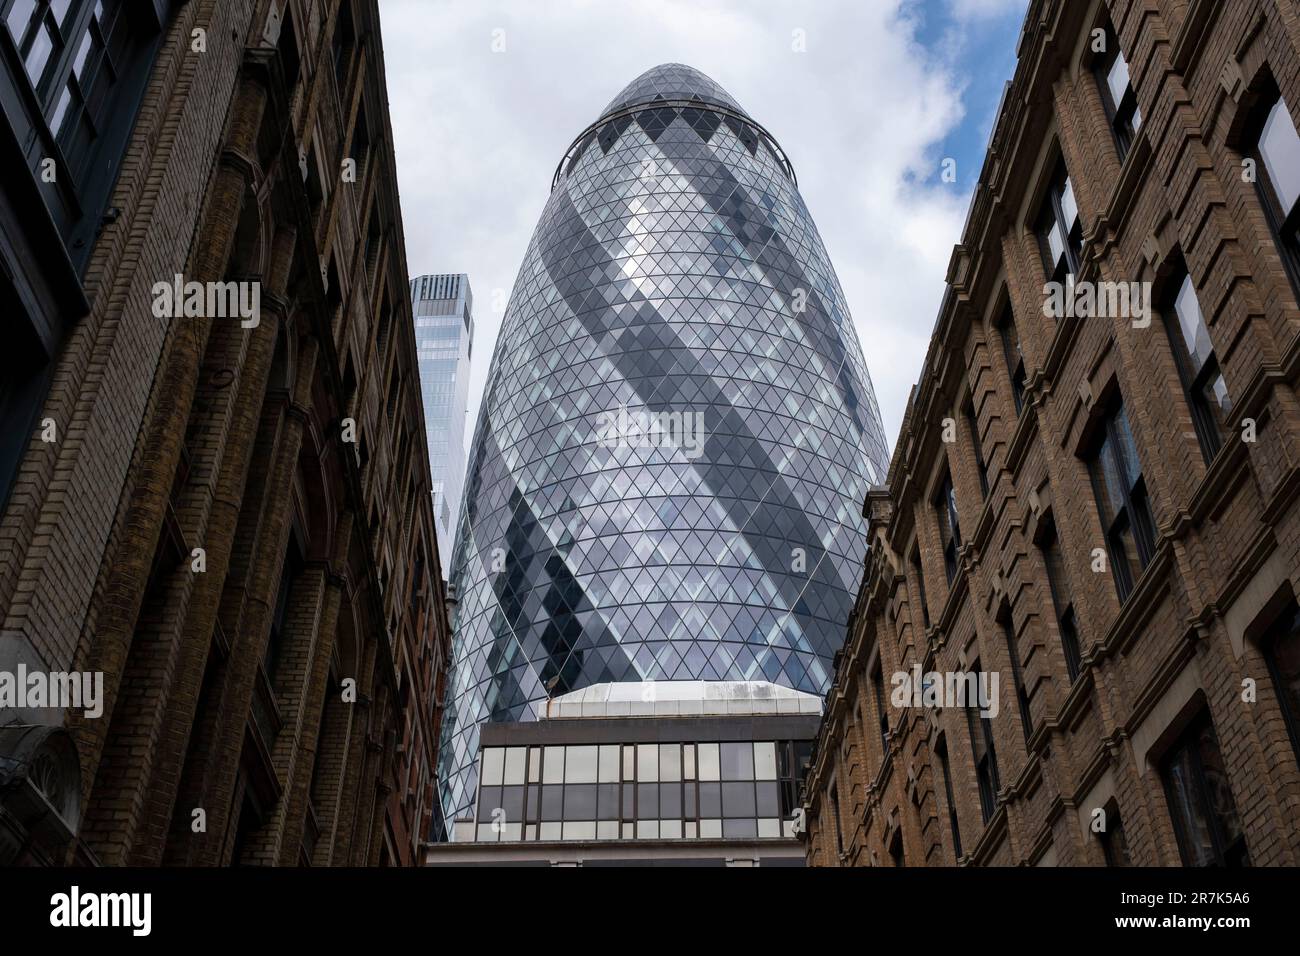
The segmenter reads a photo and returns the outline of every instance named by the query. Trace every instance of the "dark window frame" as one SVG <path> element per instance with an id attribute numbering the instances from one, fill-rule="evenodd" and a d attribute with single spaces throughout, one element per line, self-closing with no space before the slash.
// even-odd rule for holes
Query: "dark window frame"
<path id="1" fill-rule="evenodd" d="M 987 465 L 983 452 L 977 416 L 974 408 L 973 399 L 969 399 L 963 405 L 962 412 L 965 419 L 974 455 L 981 488 L 982 500 L 987 500 L 990 489 L 990 483 L 987 471 Z"/>
<path id="2" fill-rule="evenodd" d="M 883 666 L 878 659 L 870 672 L 870 679 L 872 686 L 882 745 L 882 755 L 887 756 L 888 750 L 889 720 L 884 701 L 884 689 Z"/>
<path id="3" fill-rule="evenodd" d="M 978 701 L 968 702 L 965 709 L 971 741 L 973 762 L 976 773 L 983 822 L 987 824 L 997 810 L 997 794 L 1001 786 L 996 755 L 996 746 L 989 718 L 980 714 Z M 971 665 L 970 671 L 975 677 L 977 685 L 981 672 L 979 662 Z M 983 741 L 983 754 L 977 743 Z"/>
<path id="4" fill-rule="evenodd" d="M 1107 554 L 1121 603 L 1127 600 L 1136 585 L 1137 576 L 1146 568 L 1154 554 L 1154 523 L 1140 460 L 1134 460 L 1131 464 L 1136 477 L 1129 483 L 1122 461 L 1116 460 L 1114 471 L 1125 479 L 1119 487 L 1119 501 L 1113 516 L 1107 517 L 1107 496 L 1104 474 L 1107 465 L 1102 459 L 1108 448 L 1112 455 L 1122 455 L 1126 446 L 1131 446 L 1136 457 L 1136 445 L 1123 400 L 1116 399 L 1099 424 L 1094 446 L 1087 458 L 1090 477 L 1106 543 Z M 1130 566 L 1124 534 L 1127 530 L 1133 538 L 1137 575 Z"/>
<path id="5" fill-rule="evenodd" d="M 840 806 L 837 782 L 832 782 L 827 792 L 834 824 L 837 852 L 842 857 L 845 853 L 843 835 L 840 817 Z"/>
<path id="6" fill-rule="evenodd" d="M 23 66 L 35 35 L 33 24 L 53 23 L 50 0 L 37 0 L 22 36 L 15 39 L 8 26 L 9 16 L 23 0 L 0 0 L 0 57 L 25 109 L 23 129 L 14 131 L 26 138 L 25 155 L 36 186 L 78 277 L 84 272 L 101 224 L 101 214 L 109 201 L 163 35 L 169 2 L 131 2 L 127 0 L 71 0 L 40 78 L 34 84 Z M 84 118 L 92 135 L 75 149 L 63 133 L 69 119 Z M 49 183 L 40 175 L 44 159 L 54 159 L 57 176 Z M 86 42 L 93 40 L 93 49 L 85 50 Z"/>
<path id="7" fill-rule="evenodd" d="M 1300 635 L 1300 604 L 1293 598 L 1261 637 L 1260 646 L 1269 671 L 1298 764 L 1300 764 L 1300 705 L 1295 704 L 1286 690 L 1286 680 L 1277 658 L 1277 645 L 1281 639 L 1293 639 Z"/>
<path id="8" fill-rule="evenodd" d="M 1079 274 L 1082 264 L 1082 233 L 1083 219 L 1073 181 L 1062 158 L 1058 162 L 1041 205 L 1035 227 L 1046 272 L 1050 280 L 1065 284 Z M 1051 249 L 1051 237 L 1053 233 L 1061 244 L 1062 252 L 1060 258 L 1054 258 Z M 1072 223 L 1067 218 L 1065 196 L 1070 197 L 1075 209 L 1075 217 Z"/>
<path id="9" fill-rule="evenodd" d="M 1226 396 L 1226 385 L 1213 343 L 1199 369 L 1194 368 L 1195 359 L 1188 348 L 1182 330 L 1182 317 L 1177 308 L 1177 302 L 1184 288 L 1189 286 L 1196 303 L 1199 326 L 1209 341 L 1209 334 L 1195 285 L 1185 266 L 1180 265 L 1165 288 L 1161 306 L 1164 323 L 1203 458 L 1207 465 L 1212 462 L 1222 448 L 1227 437 L 1227 429 L 1221 426 L 1207 398 L 1207 390 L 1217 381 L 1222 382 Z M 1229 415 L 1232 409 L 1231 397 L 1227 396 Z"/>
<path id="10" fill-rule="evenodd" d="M 1222 752 L 1217 733 L 1208 711 L 1203 711 L 1182 732 L 1161 759 L 1160 771 L 1170 814 L 1183 865 L 1192 867 L 1190 839 L 1184 829 L 1182 815 L 1174 809 L 1180 804 L 1169 770 L 1181 755 L 1186 754 L 1192 771 L 1191 782 L 1195 787 L 1200 806 L 1208 811 L 1202 822 L 1210 839 L 1211 859 L 1208 866 L 1250 866 L 1249 848 L 1245 838 L 1244 828 L 1236 838 L 1230 840 L 1214 802 L 1216 794 L 1207 776 L 1204 761 L 1198 745 L 1200 736 L 1208 732 L 1221 759 Z M 1230 788 L 1226 794 L 1232 813 L 1240 819 Z"/>
<path id="11" fill-rule="evenodd" d="M 946 470 L 943 477 L 940 481 L 934 504 L 938 514 L 947 582 L 951 586 L 959 569 L 958 552 L 962 544 L 960 525 L 960 518 L 957 507 L 955 490 L 950 469 Z"/>
<path id="12" fill-rule="evenodd" d="M 1290 211 L 1284 209 L 1261 150 L 1261 139 L 1269 118 L 1279 105 L 1290 113 L 1289 107 L 1272 75 L 1266 75 L 1261 85 L 1247 119 L 1243 137 L 1244 155 L 1255 162 L 1255 187 L 1279 255 L 1293 287 L 1294 294 L 1300 301 L 1300 198 Z M 1295 125 L 1294 114 L 1290 114 Z"/>
<path id="13" fill-rule="evenodd" d="M 336 82 L 336 88 L 344 113 L 347 113 L 348 92 L 347 85 L 357 44 L 357 38 L 351 0 L 341 0 L 336 14 L 334 30 L 331 39 L 331 59 Z"/>
<path id="14" fill-rule="evenodd" d="M 1142 119 L 1132 78 L 1117 35 L 1111 24 L 1104 26 L 1106 49 L 1094 60 L 1093 69 L 1099 91 L 1115 141 L 1121 165 L 1127 160 L 1141 125 Z M 1120 101 L 1116 102 L 1109 79 L 1110 73 L 1117 62 L 1122 62 L 1128 82 Z"/>
<path id="15" fill-rule="evenodd" d="M 1104 809 L 1106 825 L 1105 830 L 1097 834 L 1107 868 L 1131 868 L 1133 864 L 1122 816 L 1116 803 L 1112 800 Z"/>
<path id="16" fill-rule="evenodd" d="M 1003 354 L 1011 386 L 1015 411 L 1018 418 L 1023 411 L 1026 386 L 1026 367 L 1014 315 L 1009 302 L 1005 306 L 997 329 L 1002 342 Z"/>
<path id="17" fill-rule="evenodd" d="M 1002 630 L 1011 668 L 1018 708 L 1021 720 L 1024 741 L 1028 753 L 1030 741 L 1034 728 L 1026 686 L 1024 681 L 1018 653 L 1018 645 L 1013 617 L 1010 608 L 1004 605 L 997 617 L 997 623 Z"/>
<path id="18" fill-rule="evenodd" d="M 7 316 L 16 316 L 8 335 L 5 351 L 0 356 L 0 420 L 5 426 L 0 433 L 0 515 L 4 511 L 23 457 L 33 437 L 33 431 L 41 411 L 43 398 L 53 372 L 53 365 L 37 332 L 22 318 L 23 312 L 20 297 L 4 274 L 0 271 L 0 310 Z"/>
<path id="19" fill-rule="evenodd" d="M 951 770 L 945 737 L 940 736 L 936 745 L 936 755 L 939 760 L 944 783 L 946 800 L 948 805 L 949 822 L 954 844 L 954 859 L 960 858 L 963 854 L 960 833 L 960 828 L 951 779 Z"/>
<path id="20" fill-rule="evenodd" d="M 1072 685 L 1081 672 L 1081 656 L 1076 615 L 1058 531 L 1053 517 L 1049 516 L 1039 536 L 1039 548 L 1044 565 L 1069 679 Z M 1067 578 L 1064 582 L 1060 581 L 1061 576 Z"/>
<path id="21" fill-rule="evenodd" d="M 928 630 L 931 626 L 931 618 L 926 591 L 926 585 L 919 544 L 914 542 L 911 550 L 910 563 L 915 572 L 917 590 L 920 598 L 923 626 Z"/>

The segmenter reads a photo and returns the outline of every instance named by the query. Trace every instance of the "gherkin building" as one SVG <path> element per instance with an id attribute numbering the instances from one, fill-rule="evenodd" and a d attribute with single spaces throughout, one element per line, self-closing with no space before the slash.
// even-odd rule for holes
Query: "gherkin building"
<path id="1" fill-rule="evenodd" d="M 479 725 L 485 721 L 530 721 L 542 715 L 548 698 L 603 682 L 678 680 L 754 680 L 819 694 L 828 688 L 858 584 L 866 537 L 861 508 L 868 487 L 884 479 L 888 460 L 878 408 L 845 299 L 785 154 L 773 137 L 715 82 L 690 67 L 668 63 L 637 77 L 579 134 L 557 168 L 548 201 L 527 249 L 496 343 L 471 451 L 450 581 L 457 599 L 452 665 L 439 759 L 440 796 L 448 823 L 473 805 Z"/>

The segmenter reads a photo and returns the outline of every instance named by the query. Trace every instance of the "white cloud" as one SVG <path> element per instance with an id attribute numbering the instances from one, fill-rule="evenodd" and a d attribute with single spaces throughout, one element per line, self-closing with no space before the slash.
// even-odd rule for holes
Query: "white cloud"
<path id="1" fill-rule="evenodd" d="M 973 20 L 993 18 L 1017 12 L 1023 13 L 1027 8 L 1027 0 L 949 0 L 953 16 L 960 20 Z"/>
<path id="2" fill-rule="evenodd" d="M 962 78 L 951 54 L 924 50 L 916 40 L 920 16 L 912 0 L 854 0 L 810 3 L 671 0 L 512 2 L 505 0 L 384 0 L 381 13 L 410 272 L 469 272 L 475 295 L 477 332 L 470 386 L 472 427 L 502 313 L 493 311 L 493 290 L 509 290 L 549 191 L 553 170 L 571 141 L 624 85 L 653 65 L 674 60 L 692 65 L 720 82 L 786 149 L 839 276 L 857 326 L 892 445 L 941 300 L 945 270 L 970 199 L 966 190 L 936 183 L 940 143 L 963 119 Z M 1001 0 L 950 0 L 962 9 L 1015 6 Z M 806 31 L 806 53 L 792 51 L 792 30 Z M 492 53 L 493 30 L 504 30 L 505 52 Z"/>

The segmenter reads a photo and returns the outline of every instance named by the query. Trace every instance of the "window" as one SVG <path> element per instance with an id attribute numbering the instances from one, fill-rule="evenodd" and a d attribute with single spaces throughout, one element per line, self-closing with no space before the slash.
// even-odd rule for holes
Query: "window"
<path id="1" fill-rule="evenodd" d="M 1132 863 L 1122 819 L 1116 804 L 1112 801 L 1105 809 L 1105 829 L 1098 836 L 1107 867 L 1132 867 Z"/>
<path id="2" fill-rule="evenodd" d="M 70 38 L 67 34 L 72 19 L 71 0 L 14 0 L 5 15 L 5 23 L 21 58 L 31 86 L 39 96 L 48 91 L 59 56 L 68 45 Z"/>
<path id="3" fill-rule="evenodd" d="M 1300 295 L 1300 138 L 1287 103 L 1280 95 L 1275 85 L 1270 84 L 1262 96 L 1249 132 L 1250 146 L 1247 156 L 1255 161 L 1257 187 L 1283 260 L 1296 291 Z"/>
<path id="4" fill-rule="evenodd" d="M 341 100 L 347 101 L 346 88 L 353 50 L 355 49 L 356 40 L 350 0 L 344 0 L 339 6 L 332 44 L 332 56 L 338 93 Z M 345 104 L 344 109 L 345 114 L 347 109 Z"/>
<path id="5" fill-rule="evenodd" d="M 892 865 L 900 868 L 906 866 L 901 830 L 895 832 L 888 851 L 891 859 Z"/>
<path id="6" fill-rule="evenodd" d="M 835 838 L 837 851 L 840 855 L 844 855 L 844 848 L 840 820 L 840 807 L 839 803 L 837 785 L 832 783 L 829 790 L 829 800 L 831 812 L 833 818 Z"/>
<path id="7" fill-rule="evenodd" d="M 987 498 L 989 491 L 989 482 L 986 463 L 983 454 L 978 422 L 973 403 L 969 401 L 963 406 L 963 412 L 972 446 L 980 482 L 982 498 Z"/>
<path id="8" fill-rule="evenodd" d="M 919 547 L 914 542 L 911 554 L 911 564 L 914 571 L 917 589 L 919 596 L 923 625 L 927 630 L 931 625 L 931 620 Z"/>
<path id="9" fill-rule="evenodd" d="M 1033 728 L 1028 697 L 1021 670 L 1014 624 L 1010 608 L 1005 606 L 997 621 L 1002 629 L 1008 652 L 1015 687 L 1023 734 L 1027 749 Z"/>
<path id="10" fill-rule="evenodd" d="M 958 550 L 962 544 L 954 489 L 950 473 L 945 475 L 940 485 L 939 493 L 934 504 L 938 511 L 947 580 L 950 586 L 958 570 Z"/>
<path id="11" fill-rule="evenodd" d="M 1127 63 L 1122 53 L 1118 39 L 1111 27 L 1107 25 L 1104 50 L 1095 62 L 1094 66 L 1106 111 L 1114 133 L 1121 163 L 1126 158 L 1142 120 L 1135 92 L 1132 85 Z"/>
<path id="12" fill-rule="evenodd" d="M 1099 444 L 1089 464 L 1089 468 L 1106 541 L 1108 556 L 1121 602 L 1127 599 L 1140 572 L 1150 560 L 1153 552 L 1153 524 L 1135 445 L 1123 404 L 1118 402 L 1103 422 Z"/>
<path id="13" fill-rule="evenodd" d="M 1230 429 L 1232 403 L 1207 330 L 1193 283 L 1184 270 L 1180 281 L 1176 282 L 1165 308 L 1166 324 L 1203 455 L 1207 463 L 1212 460 L 1222 446 L 1224 436 Z"/>
<path id="14" fill-rule="evenodd" d="M 1293 600 L 1266 634 L 1261 642 L 1271 675 L 1277 691 L 1281 708 L 1298 758 L 1300 758 L 1300 606 Z"/>
<path id="15" fill-rule="evenodd" d="M 370 128 L 364 101 L 358 111 L 354 127 L 351 150 L 351 157 L 355 162 L 357 183 L 363 182 L 369 167 L 372 147 L 372 142 Z"/>
<path id="16" fill-rule="evenodd" d="M 799 791 L 803 779 L 805 766 L 812 747 L 811 741 L 781 741 L 776 744 L 779 811 L 783 836 L 794 836 L 794 818 L 796 811 L 800 806 Z"/>
<path id="17" fill-rule="evenodd" d="M 1011 308 L 1009 304 L 1005 308 L 999 327 L 1000 336 L 1002 340 L 1004 356 L 1012 388 L 1012 393 L 1017 416 L 1022 412 L 1026 382 L 1026 371 L 1019 338 Z"/>
<path id="18" fill-rule="evenodd" d="M 1040 212 L 1037 228 L 1047 273 L 1052 281 L 1064 283 L 1073 279 L 1080 269 L 1082 248 L 1082 222 L 1079 214 L 1072 181 L 1061 162 L 1050 184 Z"/>
<path id="19" fill-rule="evenodd" d="M 321 216 L 327 195 L 325 183 L 321 173 L 317 149 L 313 145 L 306 156 L 307 177 L 305 183 L 305 187 L 310 208 L 313 227 L 318 228 L 321 221 Z"/>
<path id="20" fill-rule="evenodd" d="M 0 273 L 0 311 L 7 323 L 5 348 L 0 353 L 0 447 L 0 514 L 4 511 L 13 480 L 36 425 L 49 372 L 49 358 L 31 325 L 24 321 L 12 321 L 11 316 L 22 316 L 20 300 L 4 275 Z"/>
<path id="21" fill-rule="evenodd" d="M 888 753 L 888 739 L 889 725 L 887 713 L 884 703 L 884 693 L 883 670 L 878 661 L 871 673 L 871 679 L 879 727 L 882 741 L 883 753 Z"/>
<path id="22" fill-rule="evenodd" d="M 289 607 L 293 584 L 301 574 L 303 563 L 296 541 L 291 541 L 280 575 L 279 587 L 267 644 L 264 652 L 263 667 L 271 686 L 275 686 L 278 668 L 285 644 Z"/>
<path id="23" fill-rule="evenodd" d="M 1081 658 L 1075 613 L 1064 565 L 1064 561 L 1054 521 L 1049 521 L 1042 535 L 1040 548 L 1046 568 L 1049 586 L 1068 673 L 1071 683 L 1077 679 L 1081 666 Z"/>
<path id="24" fill-rule="evenodd" d="M 936 746 L 936 754 L 940 763 L 943 780 L 954 849 L 954 857 L 959 859 L 962 855 L 962 847 L 958 819 L 953 794 L 949 761 L 945 738 L 941 737 Z"/>
<path id="25" fill-rule="evenodd" d="M 148 67 L 161 33 L 156 4 L 132 4 L 117 0 L 0 0 L 4 27 L 0 35 L 23 65 L 31 96 L 14 103 L 13 119 L 34 172 L 50 157 L 57 162 L 57 176 L 52 182 L 38 176 L 44 198 L 77 269 L 86 262 L 133 123 L 138 102 L 149 77 Z"/>
<path id="26" fill-rule="evenodd" d="M 1182 734 L 1162 763 L 1162 777 L 1184 866 L 1250 866 L 1249 854 L 1214 728 L 1208 714 L 1204 714 Z"/>
<path id="27" fill-rule="evenodd" d="M 966 712 L 976 770 L 983 821 L 987 823 L 996 811 L 997 792 L 1000 788 L 994 740 L 989 718 L 981 715 L 978 700 L 967 702 Z M 971 674 L 975 677 L 974 686 L 978 687 L 980 682 L 980 666 L 977 661 L 971 668 Z"/>
<path id="28" fill-rule="evenodd" d="M 480 840 L 562 840 L 740 838 L 776 838 L 793 835 L 794 814 L 811 741 L 749 741 L 717 743 L 577 744 L 482 749 L 478 794 L 478 831 Z"/>

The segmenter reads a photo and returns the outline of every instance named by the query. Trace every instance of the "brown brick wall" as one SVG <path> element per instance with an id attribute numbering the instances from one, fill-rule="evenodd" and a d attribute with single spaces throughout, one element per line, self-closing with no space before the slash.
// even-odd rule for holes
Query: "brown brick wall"
<path id="1" fill-rule="evenodd" d="M 413 865 L 431 821 L 438 704 L 434 692 L 447 656 L 448 635 L 433 524 L 376 0 L 197 0 L 178 8 L 163 41 L 111 203 L 122 211 L 97 242 L 85 280 L 91 309 L 64 345 L 42 413 L 59 425 L 58 443 L 31 442 L 0 525 L 0 622 L 5 638 L 25 642 L 45 668 L 103 671 L 108 701 L 103 718 L 69 717 L 82 765 L 82 819 L 69 857 L 107 863 Z M 252 330 L 224 317 L 154 318 L 152 285 L 178 274 L 187 280 L 258 282 L 262 293 L 261 324 Z M 339 173 L 363 116 L 369 125 L 370 155 L 351 184 Z M 351 16 L 357 38 L 336 77 L 334 39 L 340 18 Z M 343 440 L 342 419 L 357 422 L 357 444 Z M 205 571 L 190 568 L 195 548 L 205 551 Z M 206 32 L 207 52 L 192 49 L 196 29 Z M 205 833 L 191 826 L 196 808 L 206 814 Z M 282 607 L 281 579 L 292 574 Z M 379 241 L 366 249 L 373 222 Z"/>
<path id="2" fill-rule="evenodd" d="M 867 568 L 805 791 L 809 861 L 814 865 L 889 865 L 896 832 L 908 865 L 1101 865 L 1106 857 L 1088 821 L 1096 808 L 1118 809 L 1133 863 L 1177 866 L 1182 860 L 1162 780 L 1162 760 L 1176 736 L 1201 714 L 1212 722 L 1252 864 L 1293 866 L 1300 858 L 1300 765 L 1258 637 L 1284 604 L 1300 591 L 1300 309 L 1254 184 L 1242 181 L 1243 135 L 1252 102 L 1269 72 L 1300 123 L 1300 16 L 1289 1 L 1033 0 L 1028 14 L 1015 78 L 996 126 L 965 236 L 954 252 L 945 307 L 897 443 L 888 482 L 865 502 L 871 530 Z M 1186 263 L 1233 406 L 1234 429 L 1207 464 L 1157 300 L 1150 327 L 1135 327 L 1128 317 L 1052 319 L 1042 312 L 1047 272 L 1033 228 L 1058 156 L 1070 171 L 1084 228 L 1080 281 L 1151 282 L 1158 297 L 1178 256 Z M 1153 519 L 1154 552 L 1123 603 L 1110 572 L 1093 573 L 1093 553 L 1107 545 L 1087 463 L 1105 411 L 1121 397 L 1130 422 Z M 999 711 L 990 722 L 1001 784 L 985 821 L 966 712 L 960 709 L 890 705 L 890 676 L 919 662 L 927 672 L 963 671 L 975 661 L 999 677 Z M 1120 40 L 1144 122 L 1122 162 L 1090 60 L 1091 32 L 1109 17 Z M 1042 547 L 1048 522 L 1054 524 L 1077 624 L 1082 666 L 1072 682 Z M 959 571 L 948 586 L 933 496 L 945 469 L 953 475 L 963 536 Z M 1017 415 L 999 326 L 1005 302 L 1011 305 L 1027 372 L 1025 408 Z M 888 749 L 879 742 L 869 674 L 880 660 L 885 676 Z M 991 490 L 982 495 L 972 441 L 960 415 L 970 400 Z M 957 854 L 937 749 L 945 744 L 962 850 Z M 911 553 L 919 546 L 931 627 L 924 628 Z M 1032 732 L 1025 740 L 1010 655 L 1023 678 Z M 828 795 L 836 781 L 845 853 L 837 853 Z M 1257 422 L 1257 441 L 1241 441 L 1241 420 Z M 943 442 L 944 419 L 956 419 L 956 442 Z M 865 799 L 843 799 L 859 775 Z M 1256 702 L 1242 699 L 1246 680 L 1258 686 Z"/>

